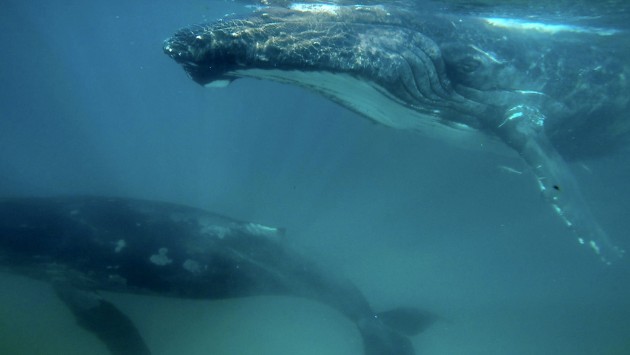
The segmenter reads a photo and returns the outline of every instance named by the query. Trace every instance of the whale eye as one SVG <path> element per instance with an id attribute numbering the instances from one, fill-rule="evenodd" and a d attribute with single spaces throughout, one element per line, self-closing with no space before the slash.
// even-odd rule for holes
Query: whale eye
<path id="1" fill-rule="evenodd" d="M 473 57 L 468 57 L 463 59 L 462 59 L 460 63 L 458 63 L 458 70 L 462 73 L 469 74 L 475 71 L 482 65 L 481 61 Z"/>
<path id="2" fill-rule="evenodd" d="M 483 65 L 483 61 L 479 58 L 474 50 L 469 46 L 457 43 L 449 43 L 442 46 L 441 49 L 444 61 L 446 65 L 446 69 L 455 81 L 467 81 L 471 74 L 472 74 L 479 70 Z"/>
<path id="3" fill-rule="evenodd" d="M 444 61 L 446 74 L 453 84 L 481 90 L 489 90 L 497 87 L 497 70 L 500 66 L 493 57 L 489 54 L 472 45 L 456 43 L 448 43 L 441 46 L 442 56 Z"/>

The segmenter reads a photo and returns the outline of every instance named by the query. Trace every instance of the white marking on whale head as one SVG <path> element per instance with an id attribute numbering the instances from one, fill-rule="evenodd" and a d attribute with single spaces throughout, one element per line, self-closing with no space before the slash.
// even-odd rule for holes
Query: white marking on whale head
<path id="1" fill-rule="evenodd" d="M 126 241 L 123 239 L 121 239 L 116 242 L 115 251 L 115 253 L 120 253 L 126 246 Z"/>
<path id="2" fill-rule="evenodd" d="M 154 254 L 149 257 L 150 261 L 154 264 L 155 264 L 159 266 L 164 266 L 172 263 L 174 261 L 167 256 L 168 250 L 167 248 L 161 248 L 158 250 L 158 254 Z"/>
<path id="3" fill-rule="evenodd" d="M 191 259 L 186 259 L 182 265 L 184 269 L 194 274 L 201 272 L 201 268 L 200 264 L 196 261 Z"/>

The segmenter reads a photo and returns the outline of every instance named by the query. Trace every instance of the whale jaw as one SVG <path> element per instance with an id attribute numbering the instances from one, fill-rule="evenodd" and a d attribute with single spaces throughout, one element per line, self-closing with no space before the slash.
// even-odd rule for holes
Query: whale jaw
<path id="1" fill-rule="evenodd" d="M 455 144 L 473 140 L 466 138 L 475 136 L 479 138 L 483 135 L 473 128 L 464 124 L 452 123 L 445 122 L 441 117 L 443 113 L 440 109 L 429 110 L 411 106 L 401 101 L 377 83 L 347 74 L 321 71 L 282 70 L 274 69 L 245 69 L 230 72 L 229 75 L 238 78 L 252 78 L 271 81 L 298 86 L 319 94 L 343 106 L 376 123 L 397 129 L 417 131 L 426 136 L 444 140 L 451 141 Z M 489 145 L 491 140 L 487 139 Z"/>

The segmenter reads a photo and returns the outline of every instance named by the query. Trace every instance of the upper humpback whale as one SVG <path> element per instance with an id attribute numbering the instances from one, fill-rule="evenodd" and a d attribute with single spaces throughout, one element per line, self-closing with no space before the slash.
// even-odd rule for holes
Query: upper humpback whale
<path id="1" fill-rule="evenodd" d="M 194 208 L 168 203 L 129 199 L 98 197 L 66 197 L 62 198 L 20 198 L 0 199 L 0 269 L 51 282 L 57 294 L 73 313 L 79 325 L 97 336 L 114 355 L 142 355 L 152 353 L 129 318 L 96 292 L 101 291 L 119 292 L 196 299 L 217 299 L 263 295 L 286 295 L 311 299 L 328 305 L 355 322 L 363 340 L 366 355 L 413 355 L 414 351 L 408 336 L 419 333 L 436 319 L 431 313 L 409 308 L 401 308 L 381 313 L 374 312 L 362 293 L 351 283 L 338 276 L 325 274 L 312 262 L 292 251 L 282 242 L 283 230 L 253 223 L 242 222 Z"/>
<path id="2" fill-rule="evenodd" d="M 613 243 L 592 215 L 568 166 L 566 161 L 614 149 L 628 142 L 630 135 L 630 121 L 622 119 L 630 106 L 630 92 L 628 62 L 619 57 L 613 30 L 563 25 L 550 26 L 511 19 L 421 11 L 401 5 L 356 5 L 291 3 L 279 0 L 280 5 L 260 8 L 242 17 L 182 28 L 164 42 L 164 52 L 180 64 L 194 81 L 205 86 L 224 86 L 237 79 L 247 77 L 272 80 L 308 88 L 376 122 L 391 127 L 458 139 L 460 132 L 478 133 L 515 151 L 528 165 L 544 198 L 581 244 L 590 248 L 606 263 L 611 263 L 625 252 Z"/>

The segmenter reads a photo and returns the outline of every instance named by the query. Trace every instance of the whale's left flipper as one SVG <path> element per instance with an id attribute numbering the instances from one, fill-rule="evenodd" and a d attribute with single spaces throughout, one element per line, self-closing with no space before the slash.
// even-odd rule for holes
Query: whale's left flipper
<path id="1" fill-rule="evenodd" d="M 587 203 L 583 198 L 575 178 L 564 160 L 552 145 L 545 133 L 544 127 L 545 117 L 537 107 L 526 105 L 516 105 L 507 110 L 501 123 L 491 128 L 506 144 L 515 149 L 530 167 L 537 180 L 539 187 L 544 198 L 561 218 L 567 227 L 576 235 L 578 242 L 591 248 L 605 263 L 610 264 L 623 256 L 624 250 L 614 245 L 607 234 L 592 215 Z"/>
<path id="2" fill-rule="evenodd" d="M 68 307 L 74 315 L 77 322 L 82 328 L 92 333 L 100 339 L 107 347 L 112 355 L 150 355 L 151 353 L 132 321 L 123 313 L 111 303 L 103 299 L 94 292 L 80 290 L 64 284 L 54 286 L 57 295 Z"/>

